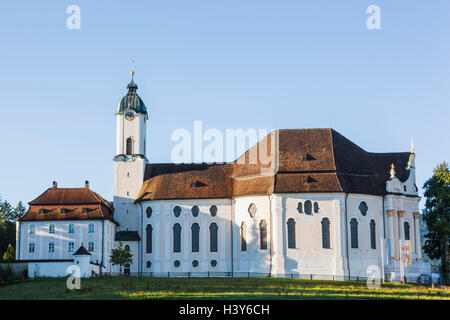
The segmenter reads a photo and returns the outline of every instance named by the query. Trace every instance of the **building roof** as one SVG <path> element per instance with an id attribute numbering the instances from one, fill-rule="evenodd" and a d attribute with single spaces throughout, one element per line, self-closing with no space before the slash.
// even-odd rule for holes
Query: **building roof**
<path id="1" fill-rule="evenodd" d="M 22 221 L 40 221 L 63 220 L 92 220 L 107 219 L 113 221 L 113 206 L 96 192 L 92 191 L 89 187 L 79 188 L 62 188 L 54 187 L 48 189 L 34 200 L 29 203 L 29 210 L 18 220 Z"/>
<path id="2" fill-rule="evenodd" d="M 137 231 L 117 231 L 115 235 L 115 241 L 140 241 L 141 238 L 140 237 Z"/>
<path id="3" fill-rule="evenodd" d="M 91 255 L 86 248 L 82 245 L 74 252 L 76 253 L 72 254 L 75 256 L 84 255 Z"/>
<path id="4" fill-rule="evenodd" d="M 410 152 L 394 153 L 371 153 L 364 150 L 334 130 L 330 129 L 285 129 L 272 132 L 232 163 L 220 164 L 174 164 L 160 163 L 147 165 L 143 185 L 136 201 L 167 199 L 228 198 L 235 196 L 258 194 L 316 192 L 342 192 L 381 195 L 386 194 L 386 182 L 389 178 L 390 165 L 394 163 L 398 178 L 404 182 L 410 174 L 407 168 Z M 271 154 L 271 149 L 275 150 L 278 144 L 277 156 L 266 162 L 258 156 L 255 164 L 250 164 L 248 160 L 252 158 L 252 154 Z"/>
<path id="5" fill-rule="evenodd" d="M 145 104 L 136 92 L 138 88 L 138 87 L 132 78 L 131 83 L 127 84 L 128 92 L 120 101 L 118 105 L 118 109 L 117 113 L 120 114 L 124 113 L 125 111 L 132 110 L 136 112 L 136 113 L 147 114 L 147 110 Z"/>

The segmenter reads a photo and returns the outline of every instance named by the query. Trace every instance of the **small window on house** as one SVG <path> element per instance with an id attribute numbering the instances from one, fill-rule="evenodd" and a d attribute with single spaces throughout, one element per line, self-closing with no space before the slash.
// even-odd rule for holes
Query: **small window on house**
<path id="1" fill-rule="evenodd" d="M 216 205 L 212 205 L 209 210 L 210 210 L 210 213 L 212 217 L 215 217 L 217 214 L 218 209 Z"/>
<path id="2" fill-rule="evenodd" d="M 148 269 L 151 268 L 151 263 L 152 262 L 148 261 L 146 262 L 146 266 Z"/>
<path id="3" fill-rule="evenodd" d="M 146 214 L 147 218 L 150 218 L 152 214 L 152 208 L 150 207 L 149 206 L 146 210 Z"/>
<path id="4" fill-rule="evenodd" d="M 43 214 L 44 213 L 44 209 L 42 208 L 40 209 L 39 210 L 39 214 Z"/>
<path id="5" fill-rule="evenodd" d="M 319 206 L 318 202 L 314 202 L 314 213 L 319 213 Z"/>
<path id="6" fill-rule="evenodd" d="M 49 233 L 55 233 L 55 225 L 51 224 L 49 227 Z"/>
<path id="7" fill-rule="evenodd" d="M 175 217 L 179 217 L 181 213 L 181 208 L 179 206 L 175 206 L 173 210 L 174 215 Z"/>
<path id="8" fill-rule="evenodd" d="M 215 260 L 211 260 L 210 264 L 212 267 L 216 267 L 217 265 L 217 261 Z"/>
<path id="9" fill-rule="evenodd" d="M 362 201 L 359 206 L 359 208 L 361 215 L 366 216 L 368 209 L 367 203 L 364 201 Z"/>
<path id="10" fill-rule="evenodd" d="M 74 224 L 69 224 L 69 233 L 74 233 L 74 228 L 75 230 L 74 225 Z"/>
<path id="11" fill-rule="evenodd" d="M 48 246 L 48 252 L 54 252 L 54 243 L 52 242 L 50 242 Z"/>
<path id="12" fill-rule="evenodd" d="M 191 210 L 193 217 L 197 217 L 199 213 L 199 207 L 197 206 L 193 206 Z"/>
<path id="13" fill-rule="evenodd" d="M 196 266 L 197 268 L 199 264 L 198 260 L 193 260 L 192 265 L 192 266 L 196 268 Z"/>
<path id="14" fill-rule="evenodd" d="M 65 214 L 66 211 L 65 208 L 61 208 L 60 212 L 61 214 Z"/>
<path id="15" fill-rule="evenodd" d="M 129 245 L 125 245 L 124 250 L 129 251 L 130 251 L 130 246 Z"/>
<path id="16" fill-rule="evenodd" d="M 302 202 L 298 202 L 298 204 L 297 209 L 299 213 L 303 213 L 303 208 L 302 210 L 303 207 Z"/>
<path id="17" fill-rule="evenodd" d="M 311 215 L 312 213 L 312 202 L 308 200 L 306 202 L 305 200 L 304 209 L 306 214 Z"/>
<path id="18" fill-rule="evenodd" d="M 92 241 L 88 243 L 88 250 L 89 252 L 93 252 L 94 250 L 94 241 L 93 243 Z"/>
<path id="19" fill-rule="evenodd" d="M 29 253 L 34 253 L 35 251 L 35 244 L 34 242 L 30 242 L 29 245 Z"/>
<path id="20" fill-rule="evenodd" d="M 33 224 L 31 224 L 29 228 L 29 234 L 35 234 L 35 225 Z"/>
<path id="21" fill-rule="evenodd" d="M 174 263 L 174 267 L 178 268 L 180 265 L 180 261 L 179 260 L 175 260 Z"/>
<path id="22" fill-rule="evenodd" d="M 69 242 L 68 245 L 68 252 L 74 252 L 74 242 Z"/>
<path id="23" fill-rule="evenodd" d="M 89 211 L 88 210 L 87 208 L 82 208 L 82 213 L 85 214 Z"/>
<path id="24" fill-rule="evenodd" d="M 88 228 L 88 232 L 90 233 L 94 233 L 94 224 L 93 223 L 89 223 Z"/>

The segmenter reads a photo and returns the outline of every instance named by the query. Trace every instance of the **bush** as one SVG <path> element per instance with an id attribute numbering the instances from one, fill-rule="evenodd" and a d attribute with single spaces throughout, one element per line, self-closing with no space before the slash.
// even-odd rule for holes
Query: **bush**
<path id="1" fill-rule="evenodd" d="M 0 267 L 0 283 L 3 282 L 10 282 L 16 280 L 16 277 L 13 270 L 12 266 L 8 264 L 6 267 Z"/>

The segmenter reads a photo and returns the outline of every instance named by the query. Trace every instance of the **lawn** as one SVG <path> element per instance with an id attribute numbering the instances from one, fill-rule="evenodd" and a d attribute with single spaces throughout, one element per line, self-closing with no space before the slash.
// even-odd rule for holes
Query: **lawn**
<path id="1" fill-rule="evenodd" d="M 65 278 L 55 279 L 38 279 L 0 286 L 0 299 L 159 299 L 443 299 L 450 300 L 450 291 L 446 289 L 434 289 L 406 284 L 407 285 L 387 283 L 382 285 L 381 289 L 368 289 L 366 283 L 353 281 L 333 281 L 271 278 L 176 278 L 126 277 L 108 277 L 81 279 L 81 288 L 77 290 L 67 290 Z"/>

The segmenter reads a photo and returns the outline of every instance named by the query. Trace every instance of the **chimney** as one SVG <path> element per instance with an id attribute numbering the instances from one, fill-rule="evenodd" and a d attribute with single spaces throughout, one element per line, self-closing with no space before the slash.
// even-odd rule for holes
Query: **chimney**
<path id="1" fill-rule="evenodd" d="M 52 186 L 53 188 L 57 188 L 57 182 L 55 181 L 53 181 Z"/>
<path id="2" fill-rule="evenodd" d="M 89 188 L 89 182 L 87 179 L 85 182 L 85 187 L 88 188 Z"/>

